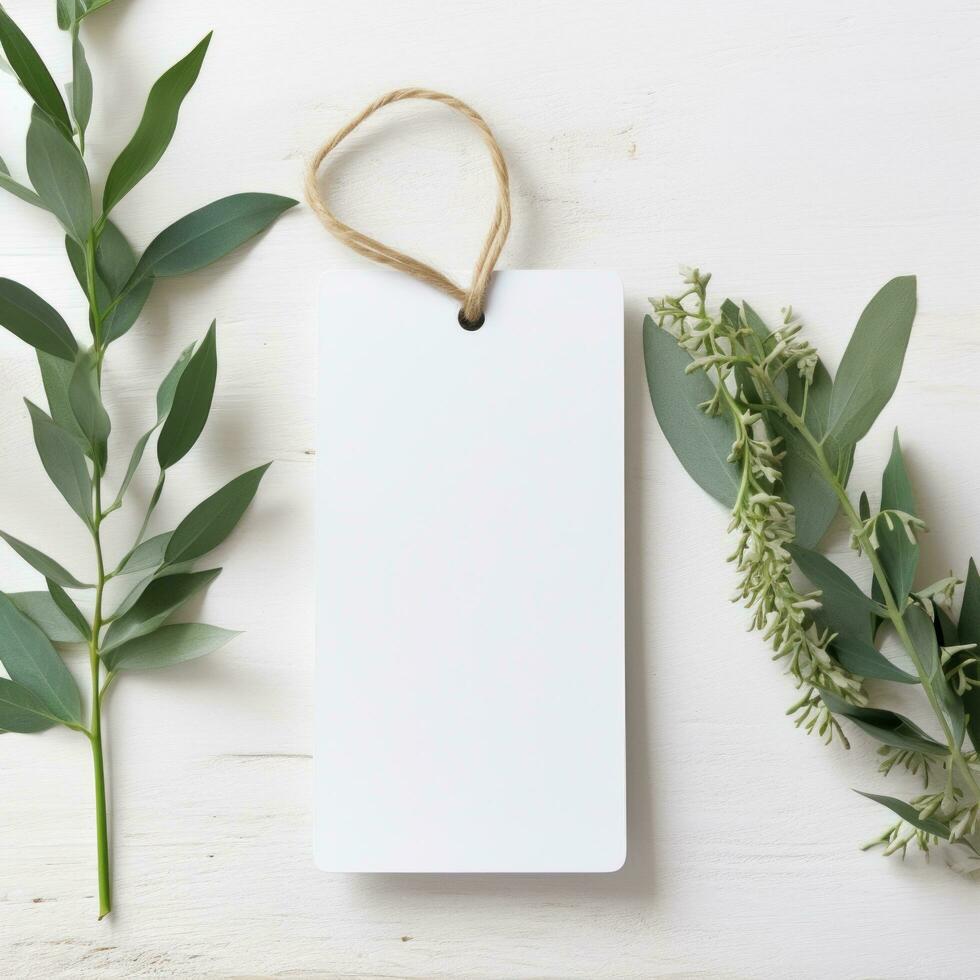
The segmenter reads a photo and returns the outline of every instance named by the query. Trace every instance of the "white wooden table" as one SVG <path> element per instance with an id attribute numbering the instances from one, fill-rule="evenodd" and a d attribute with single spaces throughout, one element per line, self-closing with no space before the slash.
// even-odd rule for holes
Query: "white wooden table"
<path id="1" fill-rule="evenodd" d="M 264 239 L 204 273 L 156 288 L 141 325 L 110 356 L 106 385 L 120 454 L 150 418 L 149 391 L 178 351 L 219 318 L 220 382 L 211 422 L 199 446 L 173 473 L 158 519 L 162 529 L 231 475 L 271 457 L 276 461 L 249 516 L 219 557 L 227 569 L 195 614 L 247 632 L 219 655 L 171 671 L 124 678 L 108 699 L 116 912 L 97 924 L 90 768 L 85 742 L 67 732 L 0 739 L 0 974 L 11 977 L 264 976 L 359 978 L 973 977 L 980 887 L 934 861 L 889 861 L 857 850 L 887 819 L 848 788 L 882 789 L 871 746 L 857 737 L 850 755 L 799 735 L 783 715 L 793 691 L 729 596 L 724 514 L 686 479 L 656 427 L 645 389 L 638 329 L 648 296 L 675 288 L 679 261 L 713 269 L 718 295 L 743 296 L 768 315 L 792 301 L 833 365 L 862 306 L 886 278 L 914 271 L 920 278 L 920 311 L 899 393 L 860 453 L 853 485 L 875 487 L 894 424 L 899 424 L 930 533 L 924 565 L 938 576 L 979 549 L 977 428 L 980 318 L 976 273 L 980 242 L 980 2 L 828 3 L 454 0 L 269 3 L 117 0 L 85 29 L 97 86 L 90 152 L 102 174 L 134 127 L 149 83 L 213 26 L 216 38 L 166 158 L 119 210 L 122 226 L 139 247 L 179 214 L 238 189 L 299 193 L 304 154 L 369 99 L 392 87 L 417 84 L 448 90 L 473 103 L 493 125 L 512 166 L 516 225 L 503 259 L 508 267 L 612 267 L 622 272 L 627 294 L 629 859 L 621 873 L 594 877 L 353 877 L 318 873 L 311 862 L 312 479 L 315 281 L 321 270 L 359 265 L 305 212 L 293 211 Z M 364 228 L 451 267 L 466 266 L 488 218 L 493 189 L 480 144 L 458 119 L 437 108 L 392 109 L 335 164 L 337 210 Z M 85 568 L 88 542 L 37 463 L 21 397 L 41 395 L 32 354 L 8 334 L 0 337 L 0 525 Z M 0 203 L 0 273 L 37 288 L 84 332 L 83 306 L 52 222 L 7 196 Z M 69 48 L 54 27 L 54 1 L 6 4 L 66 79 Z M 27 104 L 11 84 L 0 85 L 0 155 L 20 171 Z M 4 550 L 0 583 L 8 591 L 39 586 L 36 577 Z M 114 548 L 134 530 L 136 502 L 113 519 Z M 151 466 L 136 480 L 137 501 L 150 491 Z"/>

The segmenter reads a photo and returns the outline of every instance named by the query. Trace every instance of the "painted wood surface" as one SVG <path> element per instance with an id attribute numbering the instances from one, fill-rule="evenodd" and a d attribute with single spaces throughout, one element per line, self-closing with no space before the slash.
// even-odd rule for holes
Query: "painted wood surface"
<path id="1" fill-rule="evenodd" d="M 276 460 L 253 510 L 219 557 L 227 571 L 192 613 L 246 632 L 220 655 L 168 672 L 123 679 L 108 706 L 117 912 L 95 922 L 94 824 L 87 745 L 71 733 L 4 737 L 0 749 L 0 974 L 12 977 L 263 976 L 357 978 L 908 978 L 973 976 L 979 886 L 934 861 L 889 861 L 857 850 L 887 819 L 849 787 L 883 791 L 872 746 L 857 738 L 849 755 L 798 734 L 782 713 L 794 694 L 730 595 L 724 513 L 687 480 L 656 427 L 645 390 L 638 330 L 648 296 L 673 289 L 679 261 L 713 269 L 718 295 L 742 296 L 771 317 L 792 302 L 830 363 L 836 364 L 861 307 L 888 277 L 918 273 L 921 307 L 899 392 L 858 456 L 853 485 L 874 487 L 897 424 L 929 527 L 923 575 L 961 568 L 979 544 L 977 435 L 980 310 L 975 277 L 980 244 L 980 4 L 973 2 L 682 3 L 455 0 L 267 3 L 117 0 L 84 28 L 97 88 L 90 157 L 101 174 L 136 125 L 149 84 L 213 26 L 216 38 L 165 159 L 119 209 L 120 224 L 140 248 L 171 219 L 238 189 L 299 194 L 303 161 L 319 140 L 386 88 L 418 84 L 448 90 L 477 106 L 494 128 L 512 166 L 515 225 L 503 262 L 509 268 L 614 268 L 624 277 L 627 300 L 628 736 L 630 847 L 626 868 L 609 876 L 343 876 L 316 872 L 311 856 L 312 489 L 316 281 L 321 270 L 363 266 L 329 239 L 309 213 L 294 211 L 260 241 L 202 274 L 156 288 L 141 324 L 108 361 L 106 384 L 120 456 L 151 418 L 149 391 L 179 351 L 218 317 L 220 376 L 212 423 L 198 447 L 173 473 L 157 523 L 163 530 L 224 479 L 267 458 Z M 492 209 L 493 185 L 478 138 L 440 108 L 401 106 L 376 119 L 335 163 L 330 195 L 339 213 L 366 230 L 447 267 L 466 266 Z M 21 397 L 41 392 L 32 355 L 8 335 L 0 336 L 0 524 L 83 570 L 90 562 L 87 540 L 36 462 Z M 0 273 L 38 289 L 84 332 L 83 305 L 52 221 L 9 197 L 0 202 Z M 54 3 L 7 3 L 65 80 L 69 48 L 54 26 Z M 19 173 L 28 105 L 13 85 L 0 84 L 0 155 Z M 34 573 L 0 553 L 3 589 L 38 587 Z M 135 502 L 109 524 L 112 548 L 121 548 L 139 518 Z M 151 491 L 149 466 L 135 481 L 137 502 Z M 847 537 L 836 532 L 829 546 L 843 556 Z"/>

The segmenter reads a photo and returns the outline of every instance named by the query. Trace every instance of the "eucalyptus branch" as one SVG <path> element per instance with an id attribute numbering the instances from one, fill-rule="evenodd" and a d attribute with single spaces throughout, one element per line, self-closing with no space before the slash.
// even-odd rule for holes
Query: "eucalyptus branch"
<path id="1" fill-rule="evenodd" d="M 730 507 L 738 544 L 732 557 L 741 575 L 738 597 L 754 610 L 752 623 L 783 657 L 803 696 L 791 709 L 806 730 L 843 738 L 838 718 L 847 719 L 882 743 L 882 774 L 899 765 L 929 781 L 934 766 L 943 771 L 944 792 L 919 796 L 909 802 L 865 793 L 901 817 L 877 842 L 889 853 L 903 852 L 912 841 L 925 850 L 940 839 L 964 844 L 974 855 L 980 804 L 975 752 L 962 746 L 967 731 L 975 746 L 980 738 L 980 673 L 974 652 L 980 642 L 980 577 L 971 561 L 959 624 L 952 618 L 952 594 L 960 581 L 953 576 L 917 592 L 912 583 L 925 524 L 918 516 L 897 438 L 883 479 L 880 509 L 873 514 L 866 494 L 857 508 L 846 490 L 855 443 L 868 431 L 897 383 L 914 314 L 915 281 L 906 277 L 884 286 L 862 315 L 834 382 L 789 309 L 781 326 L 771 332 L 749 305 L 725 301 L 718 312 L 708 311 L 706 296 L 710 276 L 690 270 L 681 295 L 657 300 L 643 332 L 651 395 L 665 434 L 685 467 L 703 487 Z M 920 685 L 942 736 L 938 741 L 898 714 L 873 706 L 863 678 Z M 853 547 L 869 563 L 873 586 L 871 597 L 814 548 L 838 511 L 847 519 Z M 912 674 L 884 657 L 875 642 L 882 624 L 888 624 L 899 640 Z M 815 585 L 813 592 L 797 591 L 789 575 L 793 563 Z"/>
<path id="2" fill-rule="evenodd" d="M 195 563 L 230 535 L 255 494 L 268 463 L 236 477 L 196 507 L 171 531 L 145 539 L 170 469 L 194 447 L 210 413 L 217 371 L 216 330 L 214 322 L 200 344 L 185 349 L 156 391 L 156 422 L 133 446 L 124 478 L 111 505 L 102 506 L 112 424 L 103 402 L 103 363 L 110 348 L 135 326 L 155 281 L 191 273 L 221 258 L 270 225 L 296 201 L 270 194 L 239 194 L 216 201 L 174 222 L 137 255 L 109 215 L 162 157 L 173 135 L 180 107 L 199 74 L 210 40 L 210 34 L 152 86 L 140 125 L 107 174 L 100 212 L 95 210 L 84 152 L 94 86 L 79 31 L 83 20 L 112 0 L 57 0 L 58 25 L 68 33 L 72 50 L 70 109 L 36 49 L 0 5 L 0 47 L 34 106 L 27 138 L 27 167 L 33 190 L 15 180 L 0 160 L 0 187 L 26 203 L 47 210 L 63 227 L 67 256 L 87 302 L 92 345 L 83 348 L 61 315 L 26 286 L 0 278 L 0 325 L 36 349 L 50 414 L 28 402 L 38 454 L 51 481 L 91 533 L 96 565 L 93 584 L 82 582 L 42 551 L 1 531 L 4 541 L 46 579 L 47 591 L 0 595 L 0 659 L 9 677 L 0 677 L 0 732 L 37 733 L 58 724 L 85 735 L 91 743 L 95 792 L 100 919 L 111 910 L 111 886 L 103 738 L 103 698 L 116 677 L 130 670 L 162 667 L 211 653 L 233 637 L 234 632 L 199 623 L 169 622 L 182 605 L 216 578 L 221 569 L 194 570 Z M 135 541 L 111 571 L 106 570 L 101 524 L 121 507 L 150 440 L 155 434 L 159 475 Z M 86 646 L 90 677 L 88 722 L 77 685 L 54 644 Z M 114 577 L 142 574 L 112 614 L 105 613 L 106 586 Z M 92 591 L 95 597 L 88 617 L 65 590 Z"/>

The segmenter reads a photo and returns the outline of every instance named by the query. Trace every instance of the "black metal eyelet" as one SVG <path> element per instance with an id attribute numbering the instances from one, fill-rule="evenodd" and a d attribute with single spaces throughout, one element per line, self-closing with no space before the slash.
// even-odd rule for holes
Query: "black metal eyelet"
<path id="1" fill-rule="evenodd" d="M 461 308 L 458 314 L 458 323 L 463 329 L 471 332 L 479 329 L 485 324 L 485 314 L 481 312 L 477 320 L 471 321 L 466 318 Z"/>

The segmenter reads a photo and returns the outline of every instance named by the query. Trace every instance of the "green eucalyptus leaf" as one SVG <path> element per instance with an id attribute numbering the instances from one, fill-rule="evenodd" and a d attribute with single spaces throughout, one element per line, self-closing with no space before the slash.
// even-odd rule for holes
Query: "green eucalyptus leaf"
<path id="1" fill-rule="evenodd" d="M 88 447 L 87 441 L 79 426 L 71 409 L 68 396 L 68 386 L 74 370 L 74 360 L 70 361 L 39 351 L 37 357 L 51 418 L 55 424 L 68 433 L 85 451 Z"/>
<path id="2" fill-rule="evenodd" d="M 836 660 L 849 671 L 862 677 L 878 679 L 907 684 L 919 684 L 919 678 L 896 666 L 869 642 L 850 636 L 838 636 L 831 645 L 830 651 Z"/>
<path id="3" fill-rule="evenodd" d="M 177 385 L 183 372 L 191 358 L 194 348 L 193 343 L 183 351 L 159 387 L 156 398 L 157 408 L 157 420 L 153 427 L 142 435 L 134 447 L 127 470 L 116 499 L 121 502 L 133 479 L 142 459 L 149 440 L 158 426 L 166 419 L 171 409 Z"/>
<path id="4" fill-rule="evenodd" d="M 92 450 L 92 456 L 100 473 L 104 472 L 107 459 L 107 443 L 111 429 L 111 422 L 102 402 L 98 373 L 97 356 L 94 351 L 90 350 L 79 354 L 68 388 L 69 403 L 78 425 Z"/>
<path id="5" fill-rule="evenodd" d="M 148 539 L 140 544 L 120 569 L 121 574 L 130 574 L 158 568 L 163 564 L 166 550 L 173 532 L 169 531 L 160 534 Z"/>
<path id="6" fill-rule="evenodd" d="M 0 593 L 0 659 L 10 679 L 34 694 L 54 718 L 69 724 L 82 725 L 82 712 L 79 691 L 71 674 L 49 640 L 38 626 L 17 609 L 5 594 Z"/>
<path id="7" fill-rule="evenodd" d="M 294 200 L 276 195 L 259 193 L 243 193 L 220 199 L 180 219 L 155 238 L 143 253 L 128 287 L 133 288 L 148 277 L 162 278 L 184 275 L 200 269 L 225 256 L 265 229 L 284 212 L 298 203 Z"/>
<path id="8" fill-rule="evenodd" d="M 172 400 L 172 406 L 163 425 L 157 444 L 158 461 L 161 469 L 167 469 L 182 459 L 193 446 L 204 429 L 212 403 L 217 371 L 216 336 L 216 325 L 213 321 L 203 341 L 181 372 Z"/>
<path id="9" fill-rule="evenodd" d="M 49 710 L 29 689 L 0 676 L 0 732 L 35 733 L 43 731 L 61 722 Z"/>
<path id="10" fill-rule="evenodd" d="M 117 227 L 111 221 L 106 223 L 96 250 L 95 294 L 99 310 L 103 312 L 102 329 L 102 341 L 107 345 L 125 334 L 137 320 L 152 290 L 152 280 L 146 280 L 130 290 L 123 290 L 136 264 L 136 257 L 131 247 Z M 88 296 L 86 260 L 83 249 L 70 238 L 66 237 L 65 246 L 74 272 L 83 292 Z"/>
<path id="11" fill-rule="evenodd" d="M 859 500 L 859 515 L 862 521 L 868 521 L 871 516 L 870 502 L 866 492 L 862 490 Z"/>
<path id="12" fill-rule="evenodd" d="M 163 667 L 204 656 L 217 650 L 239 634 L 237 632 L 208 625 L 195 623 L 181 624 L 166 625 L 147 635 L 138 637 L 104 654 L 103 659 L 109 669 L 113 671 L 124 669 L 147 669 Z"/>
<path id="13" fill-rule="evenodd" d="M 784 456 L 781 462 L 781 496 L 793 506 L 795 519 L 795 540 L 802 548 L 815 549 L 826 533 L 839 511 L 839 501 L 835 490 L 824 478 L 818 467 L 814 463 L 804 439 L 789 426 L 774 427 L 774 432 L 781 437 Z"/>
<path id="14" fill-rule="evenodd" d="M 140 636 L 151 633 L 160 627 L 182 605 L 197 593 L 208 586 L 221 572 L 220 568 L 197 572 L 172 574 L 153 579 L 130 608 L 111 624 L 103 640 L 102 649 L 104 653 Z"/>
<path id="15" fill-rule="evenodd" d="M 822 539 L 839 511 L 840 504 L 834 487 L 826 480 L 819 462 L 812 448 L 800 433 L 775 412 L 768 412 L 765 419 L 775 435 L 780 436 L 785 454 L 781 463 L 782 481 L 782 496 L 793 505 L 795 512 L 795 540 L 802 547 L 814 549 Z M 797 371 L 791 371 L 787 378 L 786 399 L 793 410 L 804 417 L 807 428 L 816 439 L 822 440 L 826 433 L 830 395 L 833 385 L 831 377 L 822 362 L 817 361 L 811 384 L 806 384 Z M 850 467 L 848 458 L 842 459 L 842 449 L 829 439 L 822 444 L 831 469 L 840 473 L 845 486 Z"/>
<path id="16" fill-rule="evenodd" d="M 158 425 L 166 419 L 172 408 L 177 388 L 183 374 L 190 361 L 195 349 L 195 344 L 191 344 L 182 351 L 177 360 L 164 379 L 158 389 L 156 398 L 157 420 Z"/>
<path id="17" fill-rule="evenodd" d="M 33 45 L 0 5 L 0 44 L 12 69 L 39 109 L 40 108 L 69 139 L 72 131 L 70 119 L 57 85 Z"/>
<path id="18" fill-rule="evenodd" d="M 104 283 L 110 296 L 114 298 L 122 292 L 136 266 L 137 258 L 132 247 L 119 228 L 112 221 L 107 221 L 100 237 L 96 251 L 96 265 L 99 275 Z"/>
<path id="19" fill-rule="evenodd" d="M 100 299 L 100 309 L 107 310 L 113 301 L 119 300 L 103 318 L 103 340 L 108 344 L 122 337 L 135 323 L 144 307 L 152 288 L 152 279 L 145 280 L 130 291 L 125 288 L 136 266 L 137 258 L 131 246 L 116 225 L 109 221 L 103 230 L 96 253 L 96 264 L 100 280 L 103 284 L 109 299 L 104 304 Z"/>
<path id="20" fill-rule="evenodd" d="M 63 587 L 77 589 L 90 589 L 95 587 L 80 581 L 53 559 L 32 546 L 0 530 L 0 537 L 22 558 L 46 578 L 54 581 Z"/>
<path id="21" fill-rule="evenodd" d="M 939 604 L 933 604 L 933 608 L 935 615 L 935 623 L 938 641 L 944 646 L 954 646 L 960 644 L 958 627 L 946 611 Z"/>
<path id="22" fill-rule="evenodd" d="M 56 0 L 56 4 L 57 22 L 60 29 L 67 32 L 80 16 L 79 8 L 81 0 Z"/>
<path id="23" fill-rule="evenodd" d="M 855 444 L 867 433 L 895 390 L 902 368 L 916 310 L 916 280 L 914 276 L 905 276 L 891 280 L 872 299 L 861 315 L 844 355 L 834 383 L 829 414 L 829 432 L 842 444 Z"/>
<path id="24" fill-rule="evenodd" d="M 865 595 L 849 576 L 823 555 L 791 543 L 786 549 L 802 573 L 822 593 L 820 600 L 822 607 L 813 618 L 841 636 L 870 642 L 872 634 L 873 616 L 882 610 L 872 599 Z"/>
<path id="25" fill-rule="evenodd" d="M 54 125 L 48 116 L 34 108 L 27 137 L 27 169 L 34 188 L 45 205 L 57 218 L 69 235 L 80 244 L 85 242 L 94 225 L 90 183 L 84 162 L 72 139 Z"/>
<path id="26" fill-rule="evenodd" d="M 907 823 L 924 832 L 943 839 L 948 839 L 950 834 L 949 829 L 943 824 L 933 818 L 923 818 L 916 809 L 904 801 L 891 797 L 868 793 L 856 790 L 860 795 L 889 809 Z"/>
<path id="27" fill-rule="evenodd" d="M 85 17 L 112 2 L 112 0 L 57 0 L 57 11 L 59 27 L 63 30 L 69 30 L 73 24 L 81 22 Z"/>
<path id="28" fill-rule="evenodd" d="M 821 690 L 820 694 L 827 707 L 836 715 L 848 718 L 864 731 L 884 744 L 899 748 L 930 755 L 943 756 L 948 754 L 948 747 L 934 740 L 908 719 L 894 712 L 886 710 L 860 707 L 845 702 L 829 692 Z"/>
<path id="29" fill-rule="evenodd" d="M 83 17 L 95 12 L 109 4 L 113 0 L 86 0 L 86 9 Z"/>
<path id="30" fill-rule="evenodd" d="M 77 350 L 77 344 L 66 322 L 54 308 L 30 289 L 10 279 L 0 278 L 0 325 L 38 350 L 69 361 L 74 361 Z"/>
<path id="31" fill-rule="evenodd" d="M 911 542 L 903 526 L 893 519 L 893 526 L 890 530 L 883 518 L 877 522 L 878 553 L 885 570 L 888 583 L 895 598 L 901 605 L 912 590 L 920 552 L 919 544 Z M 911 483 L 906 470 L 897 431 L 893 435 L 893 445 L 890 458 L 882 477 L 881 510 L 898 510 L 917 517 L 917 505 Z M 880 591 L 875 580 L 875 597 L 880 598 Z"/>
<path id="32" fill-rule="evenodd" d="M 53 643 L 72 644 L 87 642 L 88 636 L 82 635 L 56 604 L 49 591 L 30 591 L 26 592 L 8 594 L 8 598 L 20 611 L 39 626 L 45 634 Z M 86 623 L 86 635 L 89 630 Z"/>
<path id="33" fill-rule="evenodd" d="M 35 192 L 13 179 L 5 162 L 0 158 L 0 187 L 27 203 L 47 211 L 44 204 Z"/>
<path id="34" fill-rule="evenodd" d="M 148 174 L 159 161 L 169 145 L 175 131 L 181 104 L 197 79 L 212 35 L 209 33 L 191 52 L 162 75 L 151 88 L 141 121 L 134 136 L 113 164 L 107 179 L 103 196 L 103 211 L 107 214 Z"/>
<path id="35" fill-rule="evenodd" d="M 50 596 L 59 610 L 72 625 L 83 637 L 87 641 L 91 638 L 90 627 L 86 619 L 73 601 L 59 584 L 49 578 L 45 580 Z"/>
<path id="36" fill-rule="evenodd" d="M 89 313 L 88 320 L 93 341 L 96 337 L 95 321 L 91 309 L 91 298 L 89 294 L 87 261 L 84 249 L 70 235 L 66 235 L 64 241 L 65 249 L 74 274 L 79 285 L 89 304 Z M 109 307 L 111 300 L 108 288 L 96 270 L 94 274 L 94 285 L 95 299 L 98 309 L 103 310 Z"/>
<path id="37" fill-rule="evenodd" d="M 646 316 L 643 325 L 644 351 L 649 392 L 657 418 L 664 435 L 684 469 L 701 488 L 730 509 L 734 506 L 740 485 L 740 471 L 729 459 L 734 439 L 730 423 L 722 417 L 709 417 L 699 408 L 700 404 L 711 399 L 714 388 L 703 372 L 684 373 L 692 360 L 677 344 L 674 338 L 657 326 L 652 317 Z"/>
<path id="38" fill-rule="evenodd" d="M 743 323 L 749 327 L 758 339 L 767 353 L 772 349 L 773 345 L 770 341 L 771 331 L 760 315 L 759 315 L 748 303 L 743 301 L 740 316 L 738 307 L 733 303 L 727 317 L 733 326 L 738 327 Z M 788 390 L 789 380 L 785 374 L 781 374 L 775 380 L 775 386 L 780 393 L 785 396 Z M 751 390 L 755 395 L 752 401 L 761 402 L 753 383 Z"/>
<path id="39" fill-rule="evenodd" d="M 83 141 L 91 116 L 93 97 L 93 84 L 92 75 L 78 31 L 76 26 L 71 34 L 73 75 L 70 98 L 73 116 L 81 140 Z"/>
<path id="40" fill-rule="evenodd" d="M 979 646 L 973 655 L 980 657 L 980 575 L 975 562 L 971 557 L 965 582 L 962 605 L 957 629 L 958 633 L 957 643 L 975 643 Z M 974 687 L 965 692 L 962 697 L 967 715 L 967 725 L 974 748 L 980 750 L 980 688 Z M 976 682 L 980 682 L 980 664 L 974 663 L 966 668 L 967 676 Z"/>
<path id="41" fill-rule="evenodd" d="M 143 434 L 138 440 L 133 449 L 127 469 L 117 495 L 116 501 L 121 502 L 127 491 L 138 469 L 145 451 L 146 446 L 156 428 L 154 427 Z"/>
<path id="42" fill-rule="evenodd" d="M 267 463 L 243 474 L 231 481 L 192 510 L 173 532 L 165 550 L 165 563 L 169 566 L 197 559 L 221 544 L 238 523 L 254 496 L 261 480 L 271 463 Z"/>
<path id="43" fill-rule="evenodd" d="M 141 577 L 134 586 L 133 585 L 114 610 L 111 617 L 113 621 L 126 615 L 129 611 L 134 606 L 148 586 L 156 578 L 156 571 L 154 570 Z"/>
<path id="44" fill-rule="evenodd" d="M 942 706 L 950 726 L 956 746 L 961 746 L 965 734 L 965 714 L 963 702 L 952 689 L 946 679 L 943 665 L 941 663 L 935 625 L 924 610 L 918 604 L 911 604 L 903 614 L 903 620 L 920 662 L 926 673 L 926 680 Z"/>
<path id="45" fill-rule="evenodd" d="M 72 435 L 57 425 L 37 406 L 25 400 L 31 415 L 35 443 L 44 469 L 65 500 L 87 525 L 92 526 L 93 520 L 92 497 L 92 482 L 82 449 Z"/>

